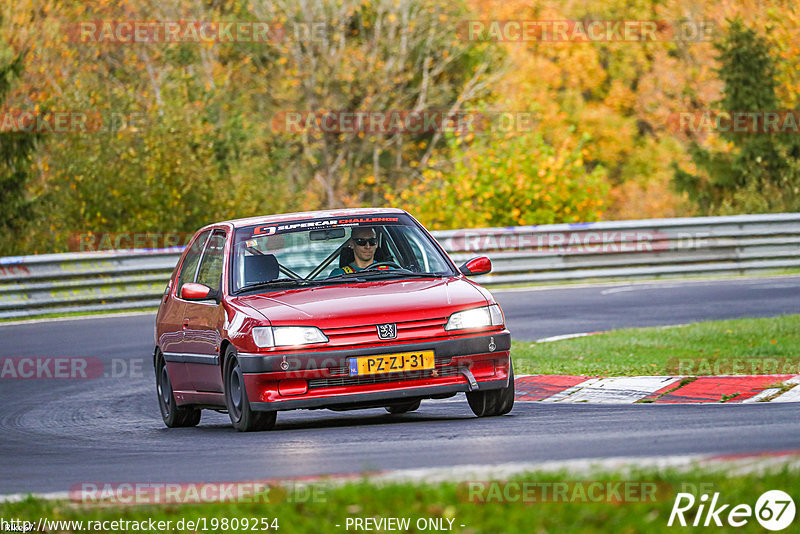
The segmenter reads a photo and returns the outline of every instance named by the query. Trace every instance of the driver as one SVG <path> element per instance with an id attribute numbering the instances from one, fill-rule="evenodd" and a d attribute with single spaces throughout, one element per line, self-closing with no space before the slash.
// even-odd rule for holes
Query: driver
<path id="1" fill-rule="evenodd" d="M 371 227 L 357 227 L 353 229 L 352 234 L 347 246 L 353 250 L 354 257 L 354 261 L 345 266 L 334 269 L 329 276 L 337 276 L 361 271 L 373 264 L 378 242 L 377 235 L 375 229 Z M 380 265 L 375 269 L 391 269 L 386 265 Z"/>

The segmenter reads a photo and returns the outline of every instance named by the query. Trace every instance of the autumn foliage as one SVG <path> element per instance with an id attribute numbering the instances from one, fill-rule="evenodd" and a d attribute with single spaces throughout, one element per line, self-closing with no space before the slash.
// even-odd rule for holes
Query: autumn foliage
<path id="1" fill-rule="evenodd" d="M 4 207 L 0 255 L 66 250 L 71 235 L 86 232 L 189 232 L 210 221 L 268 213 L 347 206 L 394 205 L 406 208 L 434 229 L 676 216 L 743 210 L 774 210 L 781 203 L 755 203 L 746 189 L 726 196 L 726 206 L 704 205 L 674 182 L 676 170 L 712 183 L 708 171 L 695 156 L 700 152 L 735 156 L 742 146 L 713 131 L 691 136 L 672 127 L 674 114 L 715 109 L 724 98 L 726 76 L 721 72 L 718 45 L 726 40 L 732 19 L 759 34 L 773 63 L 775 106 L 790 110 L 800 105 L 799 43 L 795 35 L 800 19 L 788 4 L 779 1 L 601 0 L 466 0 L 459 2 L 420 0 L 349 0 L 310 2 L 242 0 L 203 2 L 15 0 L 0 7 L 0 101 L 4 122 L 0 124 L 0 196 Z M 468 38 L 463 27 L 470 20 L 594 21 L 688 21 L 712 23 L 711 39 L 686 40 L 563 42 L 540 41 L 508 42 Z M 459 131 L 289 131 L 275 127 L 275 117 L 290 110 L 354 112 L 526 113 L 536 117 L 533 127 Z M 250 32 L 242 39 L 161 39 L 154 42 L 127 42 L 112 31 L 81 34 L 82 23 L 170 22 L 195 32 L 208 22 Z M 74 110 L 93 117 L 89 130 L 66 133 L 13 131 L 12 116 Z M 258 39 L 251 28 L 269 25 L 268 39 Z"/>

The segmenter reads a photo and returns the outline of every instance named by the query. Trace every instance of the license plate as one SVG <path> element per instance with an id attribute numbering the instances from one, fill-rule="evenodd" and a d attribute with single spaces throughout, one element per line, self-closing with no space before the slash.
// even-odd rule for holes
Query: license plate
<path id="1" fill-rule="evenodd" d="M 424 351 L 412 352 L 351 358 L 349 361 L 349 375 L 353 376 L 378 374 L 431 369 L 435 368 L 434 355 L 434 350 Z"/>

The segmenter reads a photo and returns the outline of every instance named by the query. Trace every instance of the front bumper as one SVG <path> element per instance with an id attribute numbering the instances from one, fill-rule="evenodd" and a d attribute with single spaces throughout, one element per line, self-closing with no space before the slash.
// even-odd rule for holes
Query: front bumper
<path id="1" fill-rule="evenodd" d="M 474 390 L 486 390 L 507 387 L 510 367 L 510 335 L 507 330 L 497 332 L 472 334 L 454 338 L 399 344 L 386 344 L 347 350 L 318 351 L 309 353 L 274 354 L 241 353 L 237 355 L 252 409 L 263 411 L 316 408 L 374 403 L 397 400 L 436 397 Z M 348 375 L 349 358 L 361 356 L 412 352 L 433 349 L 436 363 L 435 370 L 352 377 Z"/>

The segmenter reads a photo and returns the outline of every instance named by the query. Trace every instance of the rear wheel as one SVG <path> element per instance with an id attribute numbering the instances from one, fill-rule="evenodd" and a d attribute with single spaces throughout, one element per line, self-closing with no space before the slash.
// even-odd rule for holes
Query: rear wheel
<path id="1" fill-rule="evenodd" d="M 417 400 L 412 402 L 400 404 L 390 405 L 384 408 L 391 414 L 401 414 L 411 412 L 417 410 L 420 406 L 421 400 Z"/>
<path id="2" fill-rule="evenodd" d="M 230 346 L 226 353 L 225 364 L 223 373 L 226 404 L 231 421 L 235 429 L 239 431 L 258 431 L 270 429 L 275 425 L 277 412 L 258 412 L 252 410 L 248 398 L 241 369 L 234 349 Z"/>
<path id="3" fill-rule="evenodd" d="M 515 392 L 513 367 L 509 367 L 509 384 L 507 387 L 493 390 L 468 392 L 466 394 L 469 405 L 475 415 L 479 417 L 495 416 L 504 415 L 510 412 L 514 404 Z"/>
<path id="4" fill-rule="evenodd" d="M 195 426 L 199 423 L 201 416 L 201 410 L 190 407 L 178 407 L 175 400 L 165 361 L 162 355 L 159 354 L 156 367 L 156 385 L 159 405 L 163 421 L 168 428 L 181 427 L 190 427 Z"/>

